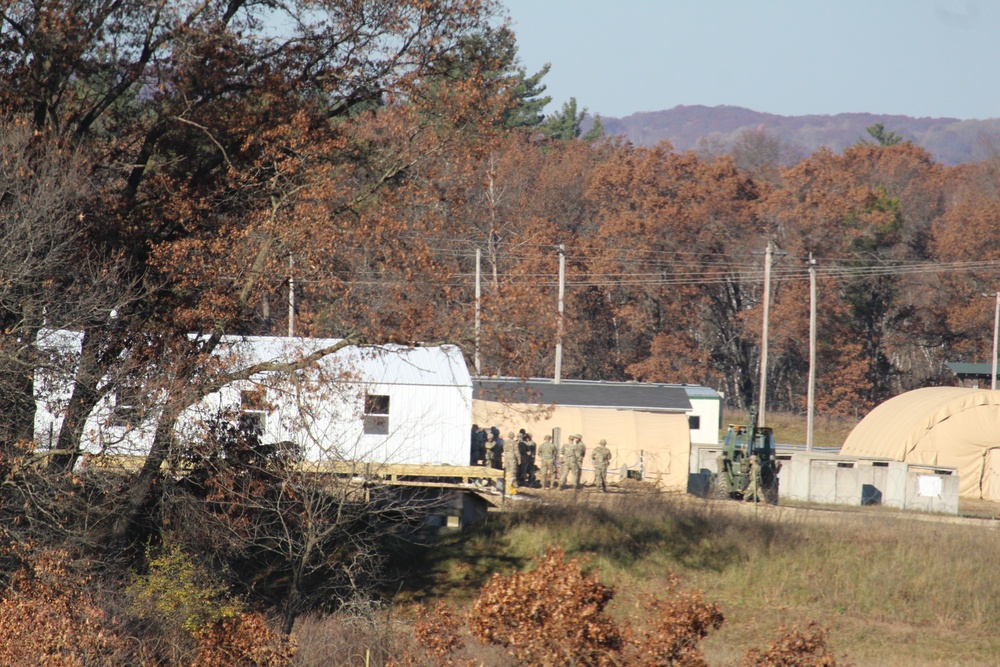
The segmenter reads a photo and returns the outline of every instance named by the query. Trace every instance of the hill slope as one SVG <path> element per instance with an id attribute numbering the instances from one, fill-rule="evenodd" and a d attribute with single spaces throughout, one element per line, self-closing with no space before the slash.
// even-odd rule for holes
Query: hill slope
<path id="1" fill-rule="evenodd" d="M 915 118 L 899 115 L 882 115 L 866 113 L 845 113 L 834 115 L 781 116 L 733 106 L 680 105 L 670 110 L 638 113 L 622 118 L 601 118 L 608 136 L 624 136 L 635 145 L 652 146 L 664 140 L 670 141 L 678 152 L 699 148 L 699 141 L 726 149 L 745 131 L 762 128 L 785 144 L 790 156 L 804 156 L 824 146 L 838 152 L 862 138 L 869 138 L 865 128 L 881 122 L 885 128 L 925 148 L 942 164 L 950 165 L 981 160 L 993 154 L 1000 145 L 1000 119 L 976 120 L 962 120 L 951 118 Z"/>

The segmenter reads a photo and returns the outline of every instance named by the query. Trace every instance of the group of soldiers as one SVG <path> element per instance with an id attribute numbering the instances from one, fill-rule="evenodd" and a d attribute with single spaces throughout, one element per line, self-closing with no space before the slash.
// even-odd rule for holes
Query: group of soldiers
<path id="1" fill-rule="evenodd" d="M 587 449 L 580 434 L 571 434 L 559 450 L 551 435 L 546 435 L 541 443 L 536 445 L 531 434 L 522 429 L 517 434 L 509 432 L 506 440 L 501 438 L 499 428 L 495 426 L 485 430 L 474 424 L 472 430 L 471 464 L 505 470 L 504 489 L 508 495 L 517 487 L 533 487 L 537 484 L 544 489 L 565 489 L 568 484 L 579 490 L 581 473 Z M 612 457 L 606 440 L 601 439 L 590 455 L 595 474 L 595 486 L 607 493 L 607 471 Z"/>

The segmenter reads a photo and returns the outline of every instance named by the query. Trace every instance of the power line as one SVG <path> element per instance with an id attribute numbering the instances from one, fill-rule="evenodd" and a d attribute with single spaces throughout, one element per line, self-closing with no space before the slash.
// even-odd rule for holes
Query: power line
<path id="1" fill-rule="evenodd" d="M 618 273 L 589 273 L 566 279 L 566 287 L 617 287 L 713 285 L 730 284 L 736 282 L 762 282 L 763 269 L 737 270 L 692 272 L 664 275 L 653 273 L 622 274 Z M 951 262 L 950 263 L 928 262 L 905 265 L 825 267 L 816 271 L 818 276 L 841 279 L 909 275 L 930 275 L 976 271 L 1000 273 L 1000 261 Z M 393 285 L 413 284 L 406 276 L 362 279 L 351 278 L 351 272 L 314 272 L 296 279 L 299 284 L 323 284 L 332 278 L 343 284 L 375 287 Z M 503 275 L 503 285 L 508 286 L 532 285 L 538 287 L 554 287 L 558 285 L 557 273 L 536 273 L 508 274 Z M 808 279 L 807 269 L 772 270 L 771 280 L 775 282 L 804 281 Z M 437 286 L 456 288 L 467 287 L 471 274 L 457 273 Z"/>

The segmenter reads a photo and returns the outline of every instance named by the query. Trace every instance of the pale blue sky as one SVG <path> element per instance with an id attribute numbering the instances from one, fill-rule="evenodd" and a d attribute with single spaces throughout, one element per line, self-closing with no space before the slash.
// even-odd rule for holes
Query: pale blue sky
<path id="1" fill-rule="evenodd" d="M 509 9 L 523 66 L 532 74 L 549 61 L 553 68 L 544 80 L 553 99 L 545 113 L 553 113 L 571 96 L 592 112 L 612 117 L 672 108 L 677 105 L 733 105 L 781 115 L 826 114 L 861 112 L 969 119 L 1000 118 L 1000 0 L 500 0 Z"/>

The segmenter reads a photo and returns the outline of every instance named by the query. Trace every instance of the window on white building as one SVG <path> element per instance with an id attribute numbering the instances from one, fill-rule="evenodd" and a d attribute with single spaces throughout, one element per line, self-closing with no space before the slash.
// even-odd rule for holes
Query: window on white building
<path id="1" fill-rule="evenodd" d="M 122 426 L 129 428 L 137 426 L 141 420 L 141 390 L 139 385 L 133 382 L 123 381 L 116 386 L 113 391 L 114 401 L 111 416 L 111 423 L 116 426 Z"/>
<path id="2" fill-rule="evenodd" d="M 266 393 L 264 389 L 258 388 L 259 389 L 245 390 L 240 391 L 241 399 L 241 414 L 246 423 L 250 424 L 259 435 L 266 431 L 267 423 L 267 411 Z"/>
<path id="3" fill-rule="evenodd" d="M 389 432 L 389 417 L 390 397 L 386 395 L 366 394 L 365 399 L 363 422 L 363 430 L 364 434 L 373 435 L 387 435 Z"/>

